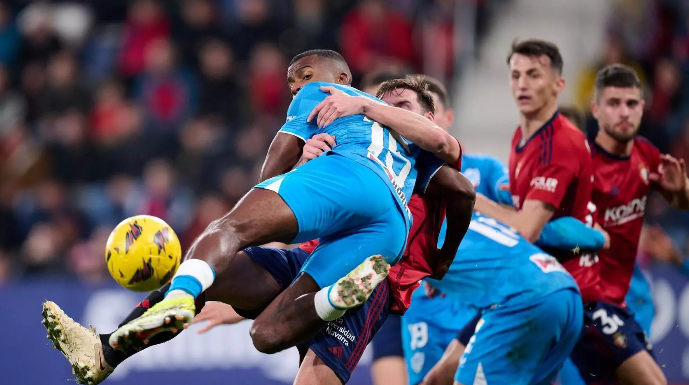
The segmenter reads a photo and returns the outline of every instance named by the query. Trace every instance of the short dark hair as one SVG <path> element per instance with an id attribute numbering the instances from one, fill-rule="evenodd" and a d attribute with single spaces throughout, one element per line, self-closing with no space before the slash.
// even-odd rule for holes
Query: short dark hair
<path id="1" fill-rule="evenodd" d="M 559 112 L 572 123 L 583 132 L 585 132 L 586 125 L 585 123 L 585 119 L 583 115 L 576 107 L 572 106 L 559 106 Z"/>
<path id="2" fill-rule="evenodd" d="M 322 58 L 334 60 L 342 63 L 347 66 L 347 62 L 341 54 L 333 50 L 321 49 L 312 49 L 314 50 L 309 50 L 296 55 L 292 59 L 289 64 L 290 67 L 297 61 L 305 57 L 312 56 L 316 56 Z"/>
<path id="3" fill-rule="evenodd" d="M 435 107 L 433 98 L 428 89 L 428 84 L 424 76 L 420 76 L 407 76 L 401 79 L 395 79 L 387 81 L 381 84 L 379 88 L 376 96 L 380 98 L 396 89 L 407 89 L 415 92 L 422 109 L 427 112 L 435 113 Z"/>
<path id="4" fill-rule="evenodd" d="M 404 78 L 405 76 L 404 74 L 392 72 L 384 71 L 382 72 L 376 72 L 370 73 L 364 76 L 362 80 L 359 88 L 362 89 L 381 84 L 384 82 L 391 80 Z"/>
<path id="5" fill-rule="evenodd" d="M 608 87 L 623 88 L 637 88 L 641 89 L 641 82 L 635 70 L 628 66 L 621 64 L 612 64 L 601 69 L 596 76 L 595 87 L 596 100 L 598 98 L 599 92 Z"/>
<path id="6" fill-rule="evenodd" d="M 428 86 L 428 91 L 437 95 L 438 95 L 439 99 L 441 103 L 445 108 L 449 108 L 451 103 L 448 92 L 444 85 L 438 80 L 434 78 L 429 76 L 425 76 L 425 81 Z"/>
<path id="7" fill-rule="evenodd" d="M 518 54 L 530 57 L 537 57 L 545 55 L 550 59 L 550 67 L 561 74 L 564 66 L 564 62 L 558 47 L 553 43 L 544 40 L 534 39 L 528 39 L 530 40 L 520 41 L 516 40 L 512 43 L 511 50 L 507 58 L 508 65 L 513 55 Z"/>

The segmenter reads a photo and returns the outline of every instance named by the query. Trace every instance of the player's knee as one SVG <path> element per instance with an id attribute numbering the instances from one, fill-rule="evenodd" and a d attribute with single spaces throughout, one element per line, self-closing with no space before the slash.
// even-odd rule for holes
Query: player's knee
<path id="1" fill-rule="evenodd" d="M 250 335 L 255 348 L 260 352 L 266 354 L 273 354 L 281 351 L 285 349 L 284 344 L 279 335 L 273 331 L 273 328 L 263 327 L 255 322 L 250 331 Z"/>

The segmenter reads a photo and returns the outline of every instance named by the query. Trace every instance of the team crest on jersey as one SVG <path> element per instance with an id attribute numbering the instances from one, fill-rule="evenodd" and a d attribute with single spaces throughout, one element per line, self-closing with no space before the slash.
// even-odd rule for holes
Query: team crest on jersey
<path id="1" fill-rule="evenodd" d="M 644 183 L 647 184 L 649 183 L 649 171 L 644 164 L 640 164 L 639 167 L 640 175 Z"/>
<path id="2" fill-rule="evenodd" d="M 622 349 L 626 349 L 627 345 L 627 339 L 625 335 L 620 332 L 616 332 L 612 337 L 613 341 L 615 345 Z"/>
<path id="3" fill-rule="evenodd" d="M 480 176 L 480 170 L 476 168 L 469 168 L 464 171 L 463 174 L 474 186 L 475 188 L 479 186 L 481 177 Z"/>

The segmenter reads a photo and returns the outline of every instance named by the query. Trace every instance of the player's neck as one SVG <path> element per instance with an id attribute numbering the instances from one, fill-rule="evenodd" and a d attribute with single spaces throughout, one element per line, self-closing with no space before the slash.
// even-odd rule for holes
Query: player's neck
<path id="1" fill-rule="evenodd" d="M 621 142 L 617 140 L 606 134 L 603 130 L 599 130 L 598 134 L 596 135 L 595 142 L 599 146 L 608 153 L 616 156 L 623 157 L 629 157 L 632 152 L 634 144 L 633 140 L 626 142 Z"/>
<path id="2" fill-rule="evenodd" d="M 522 131 L 522 140 L 526 141 L 551 119 L 558 109 L 557 100 L 530 114 L 520 114 L 520 127 Z"/>

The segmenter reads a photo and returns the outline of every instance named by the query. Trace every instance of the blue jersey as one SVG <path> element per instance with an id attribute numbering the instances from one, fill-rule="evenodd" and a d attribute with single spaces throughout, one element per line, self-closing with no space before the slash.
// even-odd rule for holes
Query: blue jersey
<path id="1" fill-rule="evenodd" d="M 544 297 L 554 292 L 568 288 L 577 289 L 576 282 L 555 259 L 527 241 L 507 226 L 489 217 L 474 212 L 471 223 L 453 263 L 442 281 L 429 280 L 433 285 L 448 295 L 456 296 L 469 305 L 481 309 L 495 305 L 509 303 L 513 304 Z M 441 232 L 439 244 L 443 244 L 445 234 Z"/>
<path id="2" fill-rule="evenodd" d="M 504 190 L 499 187 L 508 184 L 508 168 L 496 158 L 488 155 L 468 154 L 462 156 L 462 164 L 461 171 L 468 180 L 475 186 L 476 192 L 484 195 L 492 201 L 512 206 L 512 199 L 509 190 Z"/>
<path id="3" fill-rule="evenodd" d="M 313 82 L 306 85 L 297 93 L 288 110 L 286 122 L 279 132 L 295 135 L 305 141 L 316 134 L 325 133 L 335 137 L 336 144 L 331 151 L 368 168 L 374 172 L 387 183 L 403 212 L 409 228 L 411 223 L 411 214 L 407 206 L 408 201 L 416 188 L 422 192 L 435 171 L 444 163 L 401 136 L 362 115 L 355 115 L 339 118 L 326 127 L 318 128 L 315 118 L 309 123 L 307 118 L 314 108 L 329 95 L 319 89 L 323 86 L 332 86 L 352 96 L 363 96 L 382 103 L 379 99 L 348 86 L 318 82 Z M 417 182 L 417 175 L 422 175 L 423 179 Z M 425 159 L 417 164 L 419 157 Z"/>

